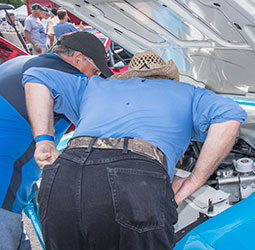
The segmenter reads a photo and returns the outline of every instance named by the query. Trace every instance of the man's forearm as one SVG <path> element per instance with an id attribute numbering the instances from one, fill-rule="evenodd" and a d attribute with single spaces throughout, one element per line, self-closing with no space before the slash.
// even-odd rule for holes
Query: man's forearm
<path id="1" fill-rule="evenodd" d="M 54 103 L 49 90 L 45 85 L 29 82 L 27 82 L 24 87 L 25 89 L 26 101 L 27 109 L 32 129 L 34 138 L 40 135 L 49 135 L 54 136 L 54 122 L 53 107 Z M 46 140 L 36 142 L 36 148 L 34 156 L 36 162 L 40 167 L 44 167 L 45 165 L 52 164 L 56 159 L 59 155 L 61 153 L 57 151 L 55 142 Z"/>
<path id="2" fill-rule="evenodd" d="M 54 136 L 54 129 L 53 106 L 54 103 L 49 90 L 45 85 L 34 83 L 27 82 L 25 85 L 26 102 L 27 108 L 28 113 L 32 129 L 34 137 L 45 134 Z"/>
<path id="3" fill-rule="evenodd" d="M 203 185 L 215 170 L 220 163 L 227 155 L 233 146 L 236 137 L 240 126 L 239 122 L 231 120 L 223 123 L 217 123 L 211 125 L 207 136 L 194 169 L 190 176 L 184 181 L 179 189 L 175 195 L 176 202 L 179 204 L 190 195 Z"/>
<path id="4" fill-rule="evenodd" d="M 30 33 L 26 30 L 25 29 L 24 33 L 27 40 L 33 45 L 35 44 L 35 41 L 31 38 Z"/>
<path id="5" fill-rule="evenodd" d="M 50 47 L 52 47 L 54 43 L 54 41 L 55 35 L 53 34 L 48 34 L 48 36 L 50 40 Z"/>

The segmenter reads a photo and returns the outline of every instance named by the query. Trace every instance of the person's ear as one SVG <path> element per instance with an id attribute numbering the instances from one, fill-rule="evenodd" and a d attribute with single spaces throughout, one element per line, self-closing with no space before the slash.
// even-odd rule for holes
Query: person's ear
<path id="1" fill-rule="evenodd" d="M 73 61 L 74 65 L 79 65 L 81 61 L 83 58 L 82 53 L 77 51 L 73 54 Z"/>

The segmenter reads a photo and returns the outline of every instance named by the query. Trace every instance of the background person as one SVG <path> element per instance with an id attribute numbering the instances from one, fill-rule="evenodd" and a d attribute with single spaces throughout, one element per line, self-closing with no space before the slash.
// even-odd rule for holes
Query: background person
<path id="1" fill-rule="evenodd" d="M 54 32 L 57 40 L 59 40 L 62 35 L 68 33 L 76 31 L 78 31 L 76 27 L 71 23 L 68 22 L 68 20 L 67 11 L 63 9 L 59 9 L 57 12 L 57 15 L 59 19 L 59 21 L 58 23 L 54 25 Z M 83 26 L 81 26 L 82 24 L 80 25 L 81 31 L 83 30 Z"/>
<path id="2" fill-rule="evenodd" d="M 2 33 L 3 37 L 23 50 L 27 50 L 27 49 L 24 37 L 24 31 L 23 27 L 21 23 L 15 19 L 15 14 L 13 13 L 8 13 L 8 16 L 6 13 L 6 16 L 5 21 L 3 21 L 0 27 L 1 35 Z"/>
<path id="3" fill-rule="evenodd" d="M 39 4 L 36 3 L 31 6 L 31 15 L 30 15 L 25 19 L 24 30 L 25 35 L 26 39 L 30 42 L 31 53 L 34 55 L 46 53 L 47 49 L 46 42 L 46 34 L 41 21 L 40 20 L 41 16 L 42 18 L 42 13 L 43 7 Z"/>
<path id="4" fill-rule="evenodd" d="M 105 50 L 103 45 L 94 35 L 84 32 L 77 32 L 66 36 L 53 48 L 52 53 L 49 53 L 37 56 L 21 56 L 3 63 L 0 67 L 1 76 L 0 81 L 0 163 L 1 161 L 0 173 L 0 249 L 8 250 L 19 249 L 31 249 L 29 240 L 23 232 L 22 213 L 23 208 L 28 204 L 33 185 L 39 178 L 41 174 L 41 170 L 36 164 L 33 157 L 35 146 L 31 129 L 28 120 L 28 116 L 25 105 L 25 101 L 24 90 L 21 84 L 23 72 L 31 67 L 50 68 L 70 74 L 87 78 L 99 73 L 101 71 L 106 78 L 112 74 L 105 61 Z M 58 142 L 70 124 L 69 120 L 62 114 L 55 113 L 53 123 L 55 128 L 56 143 Z"/>
<path id="5" fill-rule="evenodd" d="M 53 141 L 40 141 L 36 143 L 35 159 L 40 166 L 49 165 L 44 168 L 39 194 L 39 212 L 46 249 L 92 249 L 103 250 L 108 249 L 117 250 L 170 250 L 175 244 L 174 225 L 177 220 L 176 204 L 171 186 L 171 181 L 177 161 L 181 158 L 188 146 L 191 139 L 205 141 L 198 160 L 192 174 L 183 181 L 175 196 L 178 204 L 202 185 L 213 172 L 232 147 L 240 125 L 246 118 L 246 113 L 239 105 L 229 98 L 225 98 L 205 89 L 197 88 L 188 84 L 178 82 L 178 71 L 171 59 L 167 64 L 153 52 L 147 51 L 135 55 L 130 62 L 128 71 L 116 76 L 124 80 L 109 79 L 101 79 L 95 76 L 90 79 L 85 79 L 48 69 L 30 69 L 25 72 L 23 80 L 25 86 L 27 105 L 35 139 L 45 134 L 54 137 L 54 130 L 52 125 L 53 111 L 63 113 L 76 125 L 76 129 L 67 149 L 57 158 L 59 154 Z M 161 80 L 161 78 L 176 80 Z"/>
<path id="6" fill-rule="evenodd" d="M 41 21 L 43 25 L 45 31 L 47 31 L 48 27 L 48 22 L 49 22 L 51 18 L 50 16 L 50 12 L 48 8 L 46 7 L 44 7 L 42 11 L 42 17 Z"/>
<path id="7" fill-rule="evenodd" d="M 16 21 L 15 14 L 13 13 L 8 13 L 9 17 L 6 15 L 6 19 L 5 20 L 1 25 L 1 31 L 4 32 L 16 32 L 13 26 L 15 26 L 18 32 L 22 35 L 24 35 L 24 30 L 22 25 L 19 20 L 18 22 L 17 19 Z M 9 18 L 10 16 L 10 20 Z"/>
<path id="8" fill-rule="evenodd" d="M 44 7 L 42 13 L 42 17 L 41 21 L 45 31 L 46 31 L 46 34 L 48 29 L 48 24 L 51 18 L 50 16 L 50 12 L 48 8 L 46 7 Z M 47 34 L 46 35 L 46 43 L 48 49 L 50 46 L 50 40 Z"/>
<path id="9" fill-rule="evenodd" d="M 52 8 L 50 11 L 51 17 L 50 22 L 49 20 L 47 34 L 50 40 L 50 46 L 51 48 L 56 41 L 56 38 L 53 27 L 55 27 L 53 26 L 59 22 L 59 19 L 57 15 L 57 10 L 56 8 Z"/>

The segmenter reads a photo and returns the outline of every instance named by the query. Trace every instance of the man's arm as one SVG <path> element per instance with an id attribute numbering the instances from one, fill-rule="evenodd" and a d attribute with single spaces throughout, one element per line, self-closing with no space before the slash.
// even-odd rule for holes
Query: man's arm
<path id="1" fill-rule="evenodd" d="M 55 39 L 55 34 L 53 28 L 54 24 L 51 19 L 48 24 L 48 27 L 47 34 L 50 40 L 50 47 L 52 47 L 54 43 Z"/>
<path id="2" fill-rule="evenodd" d="M 232 120 L 225 122 L 212 124 L 209 129 L 206 139 L 204 143 L 200 154 L 194 169 L 189 177 L 185 178 L 174 178 L 172 185 L 175 195 L 175 199 L 178 204 L 182 203 L 185 199 L 193 193 L 200 187 L 204 184 L 221 162 L 227 155 L 233 146 L 236 137 L 240 126 L 240 122 Z"/>
<path id="3" fill-rule="evenodd" d="M 38 53 L 41 53 L 42 52 L 40 46 L 38 45 L 37 44 L 31 37 L 30 34 L 30 32 L 26 30 L 24 30 L 24 34 L 26 38 L 35 48 Z"/>
<path id="4" fill-rule="evenodd" d="M 50 47 L 52 47 L 54 43 L 55 39 L 55 34 L 48 34 L 48 36 L 50 40 Z"/>
<path id="5" fill-rule="evenodd" d="M 19 30 L 20 34 L 23 35 L 24 35 L 24 29 L 22 24 L 18 21 L 17 23 Z"/>
<path id="6" fill-rule="evenodd" d="M 27 82 L 24 87 L 25 88 L 26 100 L 27 109 L 29 116 L 34 138 L 40 135 L 50 135 L 54 137 L 54 124 L 53 105 L 54 103 L 49 90 L 45 85 Z M 42 167 L 45 165 L 53 163 L 60 153 L 57 151 L 55 142 L 49 141 L 41 141 L 36 143 L 36 149 L 34 157 L 38 165 Z"/>

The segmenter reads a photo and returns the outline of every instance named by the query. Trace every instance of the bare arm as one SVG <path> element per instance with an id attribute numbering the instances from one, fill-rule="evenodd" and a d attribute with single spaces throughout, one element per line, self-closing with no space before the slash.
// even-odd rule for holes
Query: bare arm
<path id="1" fill-rule="evenodd" d="M 84 26 L 82 20 L 79 25 L 79 31 L 83 31 L 84 30 Z"/>
<path id="2" fill-rule="evenodd" d="M 28 113 L 34 137 L 45 134 L 49 135 L 54 136 L 54 124 L 53 107 L 54 103 L 49 90 L 45 85 L 27 82 L 25 85 L 26 102 L 27 108 Z M 55 143 L 50 141 L 41 141 L 36 144 L 35 159 L 38 165 L 42 167 L 45 165 L 53 163 L 56 158 L 58 157 L 59 153 L 56 149 Z"/>
<path id="3" fill-rule="evenodd" d="M 34 46 L 38 53 L 41 53 L 41 49 L 31 37 L 30 34 L 30 32 L 26 30 L 24 30 L 24 34 L 27 40 Z"/>
<path id="4" fill-rule="evenodd" d="M 50 40 L 50 47 L 52 47 L 54 43 L 55 39 L 55 34 L 53 28 L 54 24 L 52 20 L 50 20 L 48 24 L 47 34 Z"/>
<path id="5" fill-rule="evenodd" d="M 172 186 L 175 193 L 175 199 L 178 205 L 179 204 L 200 187 L 204 184 L 221 162 L 227 155 L 231 149 L 235 141 L 240 126 L 240 122 L 232 120 L 227 122 L 212 124 L 210 127 L 205 141 L 198 159 L 194 169 L 190 176 L 186 178 L 182 179 L 177 178 L 173 180 Z"/>
<path id="6" fill-rule="evenodd" d="M 48 36 L 50 40 L 50 47 L 52 47 L 54 43 L 55 38 L 55 34 L 48 34 Z"/>

